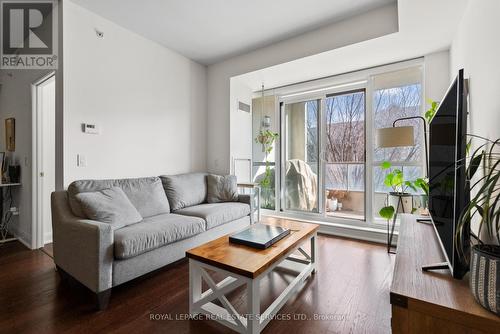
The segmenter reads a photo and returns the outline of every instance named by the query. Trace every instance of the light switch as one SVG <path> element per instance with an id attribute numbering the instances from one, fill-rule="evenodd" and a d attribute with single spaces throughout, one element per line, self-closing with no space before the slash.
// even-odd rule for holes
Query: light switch
<path id="1" fill-rule="evenodd" d="M 87 163 L 86 161 L 86 157 L 84 155 L 80 154 L 78 154 L 77 157 L 77 166 L 80 167 L 86 167 Z"/>

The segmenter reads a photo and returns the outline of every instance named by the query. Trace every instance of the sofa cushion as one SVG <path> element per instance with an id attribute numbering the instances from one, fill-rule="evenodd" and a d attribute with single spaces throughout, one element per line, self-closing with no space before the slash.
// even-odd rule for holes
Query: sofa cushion
<path id="1" fill-rule="evenodd" d="M 82 180 L 71 183 L 68 188 L 69 202 L 71 208 L 74 214 L 79 217 L 86 218 L 79 202 L 75 199 L 76 194 L 84 192 L 91 192 L 113 187 L 120 187 L 127 196 L 131 202 L 141 215 L 143 217 L 148 217 L 170 212 L 170 206 L 162 186 L 161 180 L 157 177 L 148 177 L 144 178 L 124 179 L 96 180 Z"/>
<path id="2" fill-rule="evenodd" d="M 235 175 L 224 175 L 226 176 L 209 174 L 207 177 L 207 202 L 209 203 L 232 202 L 237 201 L 238 197 L 237 180 Z"/>
<path id="3" fill-rule="evenodd" d="M 187 207 L 203 203 L 206 201 L 207 193 L 206 173 L 190 173 L 186 174 L 182 174 L 170 176 L 160 176 L 171 207 L 172 211 L 178 210 Z"/>
<path id="4" fill-rule="evenodd" d="M 115 258 L 120 259 L 130 258 L 174 242 L 191 237 L 205 231 L 205 223 L 203 219 L 174 214 L 164 214 L 146 218 L 142 222 L 124 227 L 114 231 L 114 254 Z"/>
<path id="5" fill-rule="evenodd" d="M 127 197 L 121 188 L 117 187 L 113 187 L 93 192 L 89 192 L 79 193 L 75 195 L 76 199 L 80 202 L 81 207 L 87 218 L 93 220 L 110 224 L 113 229 L 117 229 L 122 227 L 140 222 L 142 218 L 140 214 Z"/>
<path id="6" fill-rule="evenodd" d="M 198 217 L 203 218 L 206 222 L 206 228 L 209 229 L 246 216 L 250 214 L 250 206 L 247 204 L 236 202 L 228 202 L 224 203 L 212 203 L 202 204 L 185 208 L 174 212 L 177 214 Z"/>

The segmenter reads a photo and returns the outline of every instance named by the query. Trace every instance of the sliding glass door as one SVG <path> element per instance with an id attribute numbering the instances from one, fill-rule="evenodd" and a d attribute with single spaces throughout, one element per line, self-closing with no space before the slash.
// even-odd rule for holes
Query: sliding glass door
<path id="1" fill-rule="evenodd" d="M 319 124 L 321 105 L 321 99 L 313 99 L 284 104 L 282 107 L 283 143 L 282 184 L 282 201 L 281 206 L 284 211 L 319 212 L 320 167 L 320 133 Z"/>
<path id="2" fill-rule="evenodd" d="M 281 207 L 283 211 L 294 211 L 326 214 L 327 216 L 361 220 L 365 220 L 365 89 L 329 94 L 316 98 L 285 103 L 282 107 L 283 158 L 282 168 L 282 198 Z"/>

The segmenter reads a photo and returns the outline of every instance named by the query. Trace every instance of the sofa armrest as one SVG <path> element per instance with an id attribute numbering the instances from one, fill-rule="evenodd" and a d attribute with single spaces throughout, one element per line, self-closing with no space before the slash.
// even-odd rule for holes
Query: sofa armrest
<path id="1" fill-rule="evenodd" d="M 73 215 L 68 202 L 68 196 L 66 191 L 58 191 L 51 194 L 54 261 L 56 265 L 68 273 L 77 280 L 96 293 L 104 291 L 112 287 L 113 243 L 113 232 L 110 225 L 105 223 L 79 218 Z"/>
<path id="2" fill-rule="evenodd" d="M 238 197 L 238 202 L 244 203 L 249 205 L 250 207 L 250 221 L 252 225 L 255 221 L 254 216 L 255 209 L 254 203 L 254 194 L 239 194 Z"/>
<path id="3" fill-rule="evenodd" d="M 238 202 L 244 203 L 249 205 L 252 206 L 253 202 L 252 200 L 253 196 L 254 195 L 246 194 L 239 194 L 238 197 Z"/>

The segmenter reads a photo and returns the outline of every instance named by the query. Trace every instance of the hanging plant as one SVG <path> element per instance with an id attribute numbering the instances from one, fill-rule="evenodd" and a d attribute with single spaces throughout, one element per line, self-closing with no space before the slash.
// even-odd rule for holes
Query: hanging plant
<path id="1" fill-rule="evenodd" d="M 266 155 L 266 161 L 267 159 L 267 154 L 268 154 L 272 151 L 273 145 L 275 141 L 278 137 L 278 133 L 273 132 L 267 129 L 268 130 L 261 130 L 255 140 L 262 145 L 262 150 Z"/>
<path id="2" fill-rule="evenodd" d="M 256 142 L 262 144 L 262 150 L 265 154 L 265 171 L 264 176 L 259 183 L 259 184 L 264 192 L 268 192 L 270 190 L 272 182 L 272 173 L 270 163 L 268 156 L 271 152 L 273 148 L 273 144 L 280 135 L 267 129 L 265 130 L 261 130 L 255 139 Z M 266 208 L 270 203 L 265 203 Z"/>

